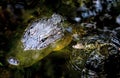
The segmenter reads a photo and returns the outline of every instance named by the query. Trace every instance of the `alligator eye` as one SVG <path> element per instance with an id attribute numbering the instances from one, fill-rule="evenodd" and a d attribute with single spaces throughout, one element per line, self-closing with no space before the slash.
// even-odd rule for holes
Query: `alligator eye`
<path id="1" fill-rule="evenodd" d="M 19 61 L 15 58 L 13 57 L 11 57 L 7 59 L 8 63 L 12 65 L 19 65 Z"/>

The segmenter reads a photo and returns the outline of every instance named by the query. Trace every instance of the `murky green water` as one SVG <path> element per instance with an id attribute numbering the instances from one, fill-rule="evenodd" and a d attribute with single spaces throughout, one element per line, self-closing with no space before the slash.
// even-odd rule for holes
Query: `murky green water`
<path id="1" fill-rule="evenodd" d="M 120 1 L 118 0 L 95 0 L 97 1 L 91 0 L 66 0 L 68 1 L 62 0 L 23 0 L 25 1 L 20 0 L 16 1 L 12 0 L 1 0 L 0 3 L 0 78 L 119 78 L 120 76 L 120 19 L 120 9 L 119 11 Z M 62 16 L 59 19 L 59 16 L 55 17 L 54 14 Z M 34 21 L 38 19 L 42 20 L 35 22 Z M 23 46 L 26 47 L 27 48 L 23 48 Z"/>

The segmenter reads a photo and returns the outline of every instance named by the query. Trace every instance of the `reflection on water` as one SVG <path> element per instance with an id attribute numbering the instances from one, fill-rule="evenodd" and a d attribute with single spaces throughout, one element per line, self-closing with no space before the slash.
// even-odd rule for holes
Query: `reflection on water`
<path id="1" fill-rule="evenodd" d="M 89 1 L 81 0 L 75 0 L 77 1 L 71 0 L 66 1 L 64 0 L 35 0 L 37 1 L 31 0 L 23 0 L 25 1 L 20 0 L 16 1 L 12 0 L 1 0 L 0 3 L 0 74 L 0 78 L 119 78 L 120 74 L 120 40 L 120 12 L 119 8 L 120 4 L 120 0 L 87 0 Z M 7 63 L 7 61 L 11 64 L 17 65 L 19 62 L 16 58 L 11 58 L 6 61 L 7 56 L 6 55 L 12 51 L 19 57 L 21 55 L 17 55 L 17 52 L 22 50 L 14 50 L 18 48 L 16 48 L 17 40 L 21 38 L 21 33 L 23 33 L 26 28 L 32 21 L 43 17 L 48 17 L 48 18 L 54 13 L 59 14 L 64 17 L 65 17 L 65 25 L 64 23 L 65 29 L 63 26 L 63 30 L 68 32 L 72 38 L 71 44 L 70 42 L 69 45 L 64 48 L 60 50 L 52 53 L 45 57 L 41 60 L 39 62 L 35 62 L 31 65 L 33 66 L 23 68 L 19 67 L 18 68 L 12 67 Z M 28 60 L 34 56 L 30 54 L 25 55 L 24 52 L 22 56 L 27 56 L 26 57 L 26 63 L 31 60 Z M 60 42 L 58 43 L 60 44 L 66 44 L 69 39 L 69 36 L 67 36 L 66 42 L 63 40 L 66 43 Z M 22 60 L 24 60 L 23 57 Z M 54 35 L 53 33 L 52 36 Z"/>

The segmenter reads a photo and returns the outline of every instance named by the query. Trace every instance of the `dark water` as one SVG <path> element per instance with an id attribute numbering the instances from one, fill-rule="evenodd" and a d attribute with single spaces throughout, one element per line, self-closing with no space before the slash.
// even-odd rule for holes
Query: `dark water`
<path id="1" fill-rule="evenodd" d="M 0 3 L 0 78 L 120 78 L 120 24 L 120 11 L 119 7 L 120 5 L 119 0 L 100 0 L 102 1 L 97 0 L 95 1 L 91 0 L 80 2 L 79 0 L 73 1 L 75 0 L 67 0 L 69 1 L 61 0 L 24 0 L 25 1 L 19 0 L 16 1 L 12 0 L 1 0 Z M 49 55 L 43 59 L 29 67 L 23 68 L 10 68 L 8 64 L 6 62 L 6 56 L 9 52 L 12 46 L 13 47 L 13 43 L 16 42 L 16 39 L 21 38 L 17 35 L 21 34 L 32 20 L 36 19 L 53 14 L 53 13 L 57 13 L 61 15 L 66 18 L 67 22 L 71 23 L 70 27 L 72 26 L 76 28 L 77 33 L 78 34 L 74 35 L 72 42 L 69 45 L 59 52 L 54 52 Z M 80 49 L 76 49 L 71 46 L 78 44 L 76 43 L 81 43 L 86 46 L 86 48 Z M 82 35 L 80 34 L 84 32 L 83 31 L 87 33 Z M 79 28 L 83 28 L 80 31 Z M 93 48 L 91 47 L 92 45 L 90 44 L 93 44 Z"/>

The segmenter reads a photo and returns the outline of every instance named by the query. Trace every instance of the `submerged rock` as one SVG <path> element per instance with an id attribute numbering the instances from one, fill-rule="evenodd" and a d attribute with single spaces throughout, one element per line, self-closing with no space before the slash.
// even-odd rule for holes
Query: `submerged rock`
<path id="1" fill-rule="evenodd" d="M 14 46 L 12 50 L 11 48 L 11 52 L 8 54 L 7 59 L 8 63 L 14 66 L 25 67 L 31 66 L 33 64 L 40 60 L 44 57 L 51 53 L 52 51 L 56 51 L 61 49 L 68 45 L 71 41 L 71 39 L 72 39 L 70 34 L 66 31 L 65 31 L 64 27 L 63 23 L 64 25 L 64 18 L 61 16 L 57 14 L 53 14 L 52 17 L 48 18 L 42 18 L 32 22 L 26 29 L 24 33 L 21 38 L 20 40 L 19 38 L 17 42 L 15 42 L 15 48 Z"/>
<path id="2" fill-rule="evenodd" d="M 112 32 L 106 31 L 103 30 L 102 32 L 100 31 L 99 30 L 97 31 L 102 33 L 100 33 L 95 35 L 91 34 L 91 36 L 89 33 L 89 36 L 86 36 L 80 39 L 77 44 L 72 46 L 73 48 L 73 50 L 71 50 L 70 59 L 70 60 L 67 64 L 69 69 L 75 70 L 79 72 L 81 74 L 81 78 L 83 76 L 87 76 L 84 74 L 91 75 L 87 72 L 90 71 L 88 70 L 96 72 L 95 76 L 94 74 L 93 77 L 98 76 L 98 74 L 102 72 L 102 73 L 104 72 L 104 68 L 105 60 L 109 58 L 110 55 L 113 55 L 118 53 L 118 52 L 115 45 L 114 44 L 111 40 L 112 36 L 112 34 L 111 36 Z M 83 70 L 87 69 L 86 70 L 86 71 Z"/>

